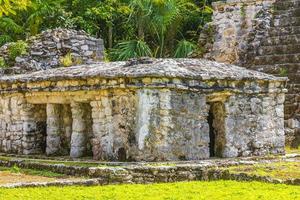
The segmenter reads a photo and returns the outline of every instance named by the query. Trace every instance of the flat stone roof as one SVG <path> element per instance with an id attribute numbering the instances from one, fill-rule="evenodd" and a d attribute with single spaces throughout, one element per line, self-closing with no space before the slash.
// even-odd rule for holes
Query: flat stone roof
<path id="1" fill-rule="evenodd" d="M 133 60 L 126 62 L 106 62 L 88 65 L 83 65 L 63 68 L 58 68 L 35 72 L 27 74 L 6 76 L 0 77 L 0 83 L 9 83 L 22 82 L 26 83 L 30 82 L 51 81 L 82 79 L 95 78 L 93 77 L 102 78 L 122 78 L 157 77 L 177 78 L 201 80 L 218 80 L 216 79 L 225 80 L 254 80 L 277 81 L 287 81 L 287 78 L 283 77 L 278 77 L 260 72 L 255 71 L 229 64 L 224 64 L 212 61 L 201 59 L 151 59 L 147 58 L 145 59 Z"/>

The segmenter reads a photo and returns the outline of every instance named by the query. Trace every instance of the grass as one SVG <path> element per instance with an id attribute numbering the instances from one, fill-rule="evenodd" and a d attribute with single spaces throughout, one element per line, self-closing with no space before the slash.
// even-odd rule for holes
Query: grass
<path id="1" fill-rule="evenodd" d="M 91 162 L 77 161 L 64 161 L 54 160 L 38 159 L 24 158 L 12 157 L 0 156 L 0 160 L 6 161 L 17 160 L 15 159 L 20 159 L 24 161 L 24 163 L 33 163 L 50 164 L 62 164 L 66 166 L 70 166 L 87 167 L 105 167 L 109 166 L 110 167 L 114 167 L 112 166 L 96 163 Z"/>
<path id="2" fill-rule="evenodd" d="M 45 170 L 40 170 L 17 168 L 19 167 L 15 166 L 10 168 L 4 167 L 0 167 L 0 171 L 4 171 L 14 173 L 24 174 L 29 175 L 36 176 L 40 176 L 54 178 L 61 178 L 66 177 L 66 175 L 53 172 Z"/>
<path id="3" fill-rule="evenodd" d="M 211 182 L 192 182 L 172 183 L 162 184 L 140 185 L 119 185 L 86 187 L 82 186 L 58 187 L 32 188 L 0 189 L 0 199 L 19 200 L 33 200 L 37 199 L 50 200 L 58 200 L 62 199 L 75 200 L 131 200 L 135 199 L 140 200 L 182 200 L 186 199 L 191 200 L 238 200 L 243 199 L 252 200 L 256 199 L 263 200 L 286 200 L 298 200 L 300 197 L 300 186 L 295 186 L 279 185 L 255 182 L 218 181 Z"/>
<path id="4" fill-rule="evenodd" d="M 286 162 L 266 163 L 268 164 L 262 163 L 264 164 L 246 165 L 234 166 L 226 168 L 227 170 L 228 168 L 231 173 L 245 173 L 253 175 L 265 176 L 269 176 L 275 178 L 283 179 L 300 178 L 300 162 L 290 162 L 284 161 Z"/>
<path id="5" fill-rule="evenodd" d="M 286 147 L 286 153 L 291 154 L 300 154 L 300 145 L 298 148 L 294 148 Z"/>

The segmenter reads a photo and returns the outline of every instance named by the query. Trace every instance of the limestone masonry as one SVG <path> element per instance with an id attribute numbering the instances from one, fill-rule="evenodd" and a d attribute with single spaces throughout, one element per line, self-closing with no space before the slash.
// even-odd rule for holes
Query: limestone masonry
<path id="1" fill-rule="evenodd" d="M 5 68 L 0 69 L 0 74 L 22 74 L 29 72 L 48 69 L 55 68 L 63 66 L 60 60 L 65 56 L 69 54 L 75 62 L 74 64 L 78 63 L 83 64 L 89 64 L 104 60 L 104 49 L 103 40 L 92 37 L 83 31 L 78 31 L 74 30 L 57 28 L 58 29 L 49 30 L 45 31 L 38 35 L 30 37 L 26 41 L 28 44 L 28 51 L 25 55 L 21 55 L 16 58 L 13 66 Z M 7 62 L 9 59 L 9 54 L 8 54 L 10 43 L 0 47 L 0 56 L 4 58 Z"/>
<path id="2" fill-rule="evenodd" d="M 125 62 L 102 63 L 51 69 L 20 75 L 0 76 L 0 152 L 26 154 L 69 155 L 74 158 L 92 155 L 96 159 L 104 160 L 137 161 L 192 160 L 214 157 L 233 157 L 284 153 L 285 138 L 284 133 L 284 107 L 286 78 L 280 78 L 228 64 L 222 64 L 206 60 L 190 59 L 142 59 Z"/>
<path id="3" fill-rule="evenodd" d="M 221 62 L 230 63 L 279 76 L 288 76 L 289 80 L 288 91 L 285 104 L 285 122 L 286 128 L 287 144 L 297 147 L 300 143 L 300 45 L 300 0 L 228 0 L 214 3 L 214 11 L 213 21 L 201 35 L 198 43 L 203 47 L 206 53 L 204 57 L 212 59 Z"/>

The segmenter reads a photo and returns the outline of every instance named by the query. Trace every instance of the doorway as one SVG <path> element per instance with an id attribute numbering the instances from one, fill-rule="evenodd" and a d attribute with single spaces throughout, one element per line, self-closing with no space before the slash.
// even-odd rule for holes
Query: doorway
<path id="1" fill-rule="evenodd" d="M 210 105 L 209 114 L 207 119 L 209 126 L 209 136 L 210 140 L 209 147 L 210 157 L 223 157 L 223 154 L 226 142 L 225 131 L 225 107 L 223 102 L 212 102 L 208 104 Z"/>

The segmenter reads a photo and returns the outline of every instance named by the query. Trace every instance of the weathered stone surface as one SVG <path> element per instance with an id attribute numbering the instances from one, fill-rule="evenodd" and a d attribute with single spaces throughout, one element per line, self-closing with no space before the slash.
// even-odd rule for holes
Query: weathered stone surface
<path id="1" fill-rule="evenodd" d="M 283 103 L 286 79 L 234 66 L 204 60 L 188 59 L 144 59 L 127 62 L 105 63 L 47 70 L 24 75 L 4 76 L 0 78 L 0 90 L 2 102 L 2 112 L 6 114 L 1 118 L 4 122 L 0 138 L 1 143 L 0 150 L 12 152 L 19 140 L 17 136 L 24 132 L 14 131 L 16 138 L 12 139 L 7 133 L 20 128 L 10 121 L 17 116 L 21 110 L 25 121 L 18 121 L 27 131 L 25 136 L 34 138 L 22 144 L 19 153 L 23 153 L 22 148 L 41 143 L 37 140 L 36 131 L 42 132 L 42 137 L 47 137 L 47 143 L 46 153 L 69 155 L 75 158 L 90 155 L 91 150 L 95 159 L 121 161 L 142 161 L 195 160 L 207 158 L 212 156 L 229 157 L 275 154 L 284 153 L 283 115 Z M 35 120 L 36 107 L 42 113 L 46 113 L 47 104 L 47 114 L 41 118 L 43 122 L 47 121 L 47 133 L 36 127 Z M 24 107 L 20 110 L 15 108 L 14 103 Z M 212 121 L 208 120 L 212 116 Z"/>
<path id="2" fill-rule="evenodd" d="M 275 158 L 262 157 L 230 159 L 214 159 L 202 161 L 168 162 L 149 163 L 141 162 L 132 163 L 100 162 L 93 162 L 93 165 L 98 164 L 102 167 L 89 167 L 85 159 L 81 161 L 87 165 L 81 167 L 79 166 L 71 166 L 63 164 L 50 164 L 41 162 L 40 157 L 38 161 L 18 158 L 2 160 L 0 160 L 0 166 L 7 166 L 5 167 L 17 166 L 22 168 L 37 169 L 46 169 L 53 172 L 74 176 L 87 177 L 91 177 L 92 179 L 85 180 L 63 181 L 58 181 L 46 183 L 32 183 L 0 185 L 0 187 L 12 188 L 15 187 L 30 187 L 53 186 L 82 185 L 95 185 L 129 183 L 155 183 L 168 182 L 191 181 L 195 181 L 199 180 L 203 181 L 222 180 L 253 181 L 257 181 L 280 184 L 298 185 L 300 184 L 299 179 L 295 178 L 278 179 L 267 176 L 253 175 L 242 172 L 243 173 L 234 173 L 222 168 L 240 165 L 250 166 L 271 163 L 277 164 L 284 162 L 284 163 L 295 162 L 300 155 L 291 155 L 289 156 L 281 157 L 279 156 Z"/>
<path id="3" fill-rule="evenodd" d="M 299 96 L 300 86 L 299 82 L 300 78 L 300 30 L 299 26 L 300 19 L 299 15 L 300 1 L 296 0 L 228 0 L 214 3 L 214 10 L 213 22 L 210 26 L 213 28 L 213 39 L 209 40 L 210 35 L 205 32 L 201 35 L 199 41 L 202 46 L 206 46 L 207 53 L 204 57 L 212 59 L 220 62 L 231 63 L 259 71 L 274 74 L 278 76 L 287 76 L 289 79 L 288 92 L 286 96 L 285 107 L 285 122 L 286 128 L 287 144 L 296 143 L 298 135 L 300 131 L 300 100 Z"/>
<path id="4" fill-rule="evenodd" d="M 87 64 L 95 63 L 103 60 L 104 56 L 104 47 L 103 40 L 94 38 L 90 36 L 83 31 L 79 31 L 66 29 L 56 28 L 58 29 L 49 30 L 45 31 L 38 35 L 28 38 L 26 42 L 29 44 L 27 56 L 26 54 L 16 58 L 14 66 L 0 70 L 0 75 L 7 74 L 23 74 L 29 72 L 49 69 L 53 68 L 62 67 L 61 58 L 65 56 L 67 53 L 71 53 L 72 59 L 78 63 Z M 0 48 L 0 55 L 7 61 L 9 60 L 8 53 L 8 47 L 12 44 L 6 44 Z"/>

